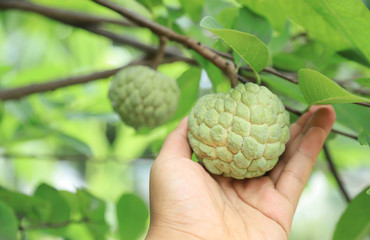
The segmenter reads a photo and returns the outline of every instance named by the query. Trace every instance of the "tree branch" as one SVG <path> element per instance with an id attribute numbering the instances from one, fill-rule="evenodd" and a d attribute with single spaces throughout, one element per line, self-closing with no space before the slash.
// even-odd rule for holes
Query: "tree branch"
<path id="1" fill-rule="evenodd" d="M 9 9 L 15 9 L 32 12 L 48 17 L 55 20 L 63 22 L 67 24 L 72 25 L 83 27 L 94 25 L 99 25 L 103 23 L 117 24 L 118 25 L 129 27 L 137 26 L 134 24 L 124 21 L 120 19 L 114 19 L 96 16 L 79 12 L 75 12 L 66 10 L 59 9 L 47 7 L 29 2 L 29 1 L 2 0 L 0 3 L 0 9 L 4 10 Z"/>
<path id="2" fill-rule="evenodd" d="M 231 62 L 222 58 L 216 53 L 203 46 L 200 42 L 183 35 L 181 35 L 170 29 L 137 15 L 134 13 L 113 2 L 105 0 L 93 0 L 93 1 L 114 11 L 120 14 L 132 22 L 136 23 L 140 26 L 147 28 L 157 35 L 162 36 L 166 36 L 170 40 L 178 42 L 187 47 L 192 49 L 198 53 L 211 62 L 223 71 L 229 78 L 233 87 L 237 85 L 237 75 L 234 64 Z"/>
<path id="3" fill-rule="evenodd" d="M 323 148 L 325 156 L 329 166 L 329 168 L 335 178 L 341 192 L 348 203 L 351 201 L 351 200 L 348 193 L 347 192 L 339 175 L 336 169 L 335 165 L 329 152 L 329 150 L 326 143 L 324 143 Z"/>
<path id="4" fill-rule="evenodd" d="M 35 93 L 39 93 L 56 90 L 56 89 L 68 86 L 85 83 L 96 80 L 103 79 L 107 78 L 113 75 L 120 70 L 128 66 L 135 65 L 145 65 L 149 66 L 154 62 L 151 60 L 138 60 L 130 63 L 124 66 L 104 71 L 96 72 L 86 75 L 79 76 L 60 79 L 38 84 L 33 84 L 26 86 L 16 88 L 8 89 L 4 89 L 0 90 L 0 100 L 6 101 L 7 100 L 13 100 L 22 98 Z M 162 63 L 170 63 L 174 61 L 178 61 L 189 60 L 186 58 L 171 58 L 167 59 L 163 59 Z"/>
<path id="5" fill-rule="evenodd" d="M 156 56 L 155 57 L 153 61 L 153 62 L 152 68 L 156 70 L 162 60 L 164 55 L 166 43 L 167 42 L 167 38 L 164 36 L 160 36 L 159 39 L 159 45 Z"/>

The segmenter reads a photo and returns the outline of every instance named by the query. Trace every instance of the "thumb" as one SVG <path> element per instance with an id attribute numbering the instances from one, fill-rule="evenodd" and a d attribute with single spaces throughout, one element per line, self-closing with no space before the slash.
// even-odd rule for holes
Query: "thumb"
<path id="1" fill-rule="evenodd" d="M 164 143 L 157 159 L 161 159 L 178 158 L 191 158 L 191 150 L 190 145 L 189 145 L 187 136 L 188 130 L 187 122 L 188 118 L 186 116 L 179 124 L 176 129 L 171 132 L 167 137 Z"/>

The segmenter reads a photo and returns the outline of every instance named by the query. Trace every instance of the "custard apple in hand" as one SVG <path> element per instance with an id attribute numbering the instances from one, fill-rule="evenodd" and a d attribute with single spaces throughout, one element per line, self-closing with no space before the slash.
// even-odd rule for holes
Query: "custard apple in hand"
<path id="1" fill-rule="evenodd" d="M 163 74 L 145 66 L 131 66 L 125 68 L 116 74 L 112 82 L 109 92 L 109 97 L 112 103 L 113 108 L 119 115 L 124 123 L 137 129 L 143 127 L 148 127 L 152 128 L 161 125 L 170 119 L 176 110 L 179 98 L 180 92 L 176 81 Z"/>
<path id="2" fill-rule="evenodd" d="M 289 114 L 285 109 L 283 104 L 278 97 L 265 87 L 250 83 L 239 85 L 225 94 L 221 93 L 207 95 L 198 100 L 198 101 L 190 113 L 188 121 L 189 130 L 188 135 L 189 142 L 197 158 L 211 173 L 239 179 L 249 178 L 261 176 L 274 167 L 278 161 L 279 157 L 285 150 L 285 145 L 289 139 L 290 135 L 289 130 Z"/>

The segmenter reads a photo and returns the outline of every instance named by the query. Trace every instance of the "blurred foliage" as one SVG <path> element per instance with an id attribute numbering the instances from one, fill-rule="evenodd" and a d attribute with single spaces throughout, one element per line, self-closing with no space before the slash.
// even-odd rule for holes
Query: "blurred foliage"
<path id="1" fill-rule="evenodd" d="M 176 48 L 183 54 L 196 60 L 200 66 L 191 66 L 182 62 L 163 64 L 157 69 L 177 80 L 181 90 L 181 98 L 177 112 L 169 122 L 157 128 L 137 131 L 121 122 L 113 112 L 107 96 L 110 78 L 79 85 L 70 86 L 50 92 L 31 95 L 20 100 L 0 101 L 0 197 L 0 239 L 72 239 L 142 239 L 148 226 L 148 209 L 142 199 L 146 196 L 140 189 L 144 170 L 135 168 L 138 158 L 154 159 L 167 135 L 190 110 L 200 96 L 209 92 L 226 92 L 230 87 L 229 81 L 218 68 L 195 52 L 170 41 L 167 48 Z M 348 103 L 355 101 L 367 101 L 369 96 L 355 90 L 369 91 L 370 33 L 369 1 L 321 0 L 260 0 L 208 0 L 196 1 L 174 0 L 114 0 L 118 4 L 217 50 L 232 54 L 238 67 L 248 65 L 257 72 L 268 66 L 299 79 L 299 85 L 289 82 L 278 76 L 265 72 L 258 73 L 263 83 L 280 97 L 287 106 L 303 111 L 312 103 L 322 102 L 333 105 L 337 114 L 336 129 L 358 136 L 358 141 L 333 134 L 327 142 L 339 171 L 355 171 L 360 168 L 370 172 L 369 152 L 370 114 L 369 108 Z M 122 66 L 143 56 L 141 51 L 76 27 L 69 26 L 34 13 L 0 9 L 0 90 L 81 75 Z M 91 1 L 60 0 L 32 0 L 31 2 L 54 8 L 119 19 L 120 15 Z M 354 219 L 362 222 L 347 233 L 357 237 L 365 230 L 360 225 L 369 220 L 369 214 L 358 220 L 360 206 L 370 206 L 368 196 L 363 191 L 348 207 L 337 226 L 334 237 L 343 232 Z M 154 46 L 158 44 L 158 37 L 147 29 L 103 24 L 104 29 L 132 38 L 136 41 Z M 239 70 L 248 79 L 256 77 L 248 71 Z M 211 31 L 201 28 L 200 21 L 205 16 L 202 25 Z M 296 73 L 306 67 L 304 75 Z M 296 232 L 297 239 L 306 239 Z M 326 177 L 331 181 L 329 171 Z"/>

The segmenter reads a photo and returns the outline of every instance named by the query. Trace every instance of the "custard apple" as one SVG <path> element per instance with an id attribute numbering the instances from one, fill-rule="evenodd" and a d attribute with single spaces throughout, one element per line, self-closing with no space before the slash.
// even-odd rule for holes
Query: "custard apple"
<path id="1" fill-rule="evenodd" d="M 220 93 L 207 95 L 200 98 L 191 111 L 188 120 L 188 136 L 189 142 L 194 152 L 200 163 L 204 165 L 211 173 L 239 179 L 250 178 L 260 176 L 274 167 L 278 161 L 279 156 L 284 152 L 286 144 L 290 137 L 289 126 L 289 114 L 285 109 L 283 104 L 278 97 L 265 87 L 250 83 L 244 84 L 240 84 L 226 93 Z"/>
<path id="2" fill-rule="evenodd" d="M 161 125 L 170 119 L 176 110 L 180 94 L 180 91 L 176 81 L 163 74 L 145 66 L 131 66 L 125 68 L 117 73 L 112 82 L 109 92 L 109 97 L 112 103 L 113 108 L 119 115 L 124 123 L 137 129 L 143 127 L 148 127 L 152 128 Z"/>

